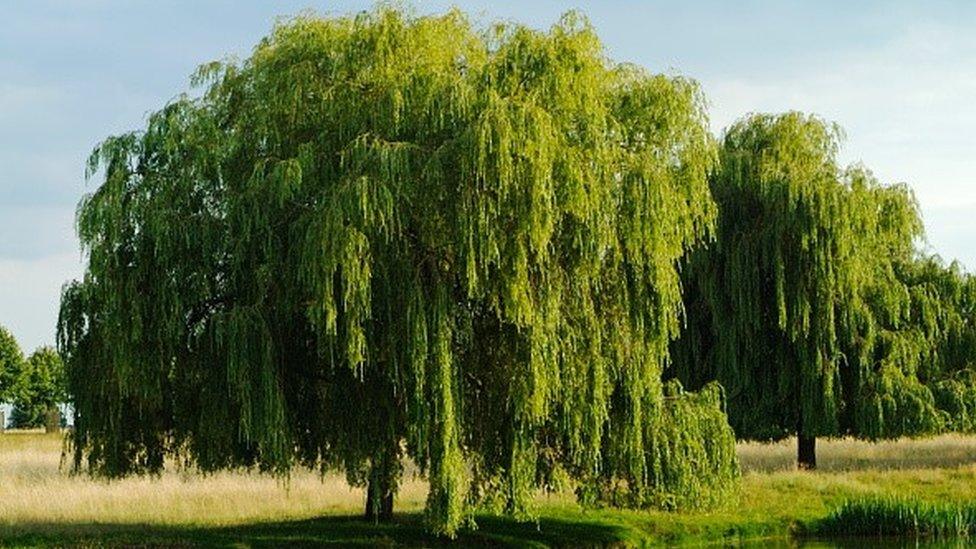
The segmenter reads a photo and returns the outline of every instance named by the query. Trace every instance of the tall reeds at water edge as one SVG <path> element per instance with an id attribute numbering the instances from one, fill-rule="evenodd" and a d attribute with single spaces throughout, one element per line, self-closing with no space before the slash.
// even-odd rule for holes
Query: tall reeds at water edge
<path id="1" fill-rule="evenodd" d="M 912 499 L 875 497 L 848 500 L 818 524 L 815 533 L 819 536 L 848 536 L 909 537 L 946 540 L 976 540 L 976 500 L 964 503 L 958 502 L 931 503 Z"/>

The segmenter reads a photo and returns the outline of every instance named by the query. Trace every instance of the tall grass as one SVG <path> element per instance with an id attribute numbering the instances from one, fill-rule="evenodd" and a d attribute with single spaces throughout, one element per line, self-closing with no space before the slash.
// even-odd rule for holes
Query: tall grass
<path id="1" fill-rule="evenodd" d="M 157 477 L 136 477 L 113 481 L 94 480 L 83 474 L 72 474 L 62 464 L 62 439 L 60 435 L 8 432 L 0 435 L 0 530 L 18 530 L 28 525 L 54 525 L 100 523 L 211 526 L 229 526 L 259 521 L 294 520 L 331 515 L 355 515 L 363 508 L 364 495 L 362 490 L 348 487 L 344 477 L 301 470 L 293 472 L 289 479 L 279 479 L 247 471 L 232 471 L 206 475 L 191 471 L 170 470 Z M 426 483 L 408 477 L 397 499 L 398 510 L 416 511 L 422 508 L 426 495 Z"/>
<path id="2" fill-rule="evenodd" d="M 941 436 L 921 439 L 902 439 L 874 442 L 848 438 L 838 439 L 817 439 L 818 470 L 822 472 L 841 472 L 871 470 L 894 470 L 952 468 L 976 463 L 976 437 L 964 435 L 949 434 Z M 792 438 L 773 443 L 753 442 L 738 443 L 737 449 L 741 468 L 745 472 L 768 472 L 791 471 L 796 467 L 796 438 Z"/>
<path id="3" fill-rule="evenodd" d="M 818 524 L 815 530 L 818 536 L 860 536 L 925 538 L 940 540 L 976 540 L 976 503 L 927 502 L 914 499 L 884 498 L 874 497 L 847 501 Z"/>

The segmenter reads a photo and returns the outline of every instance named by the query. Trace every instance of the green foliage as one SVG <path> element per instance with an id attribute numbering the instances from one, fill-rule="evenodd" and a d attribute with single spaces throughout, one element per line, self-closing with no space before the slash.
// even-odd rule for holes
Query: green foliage
<path id="1" fill-rule="evenodd" d="M 856 293 L 844 303 L 850 319 L 840 330 L 842 364 L 839 372 L 844 401 L 840 419 L 840 432 L 872 439 L 931 434 L 942 429 L 942 420 L 936 409 L 931 393 L 925 385 L 921 367 L 928 344 L 918 333 L 919 319 L 912 305 L 911 294 L 901 274 L 915 262 L 915 243 L 922 235 L 922 227 L 917 205 L 910 190 L 903 185 L 882 186 L 863 168 L 848 171 L 851 190 L 850 200 L 861 206 L 851 219 L 857 239 L 855 267 L 862 277 L 856 280 Z"/>
<path id="2" fill-rule="evenodd" d="M 16 429 L 31 429 L 44 426 L 45 422 L 44 410 L 37 408 L 25 408 L 18 404 L 14 404 L 10 414 L 9 421 L 10 427 Z"/>
<path id="3" fill-rule="evenodd" d="M 936 257 L 927 257 L 903 266 L 898 275 L 908 288 L 912 299 L 912 315 L 916 320 L 914 324 L 919 334 L 927 343 L 920 361 L 919 375 L 926 380 L 933 380 L 962 371 L 971 370 L 976 364 L 976 278 L 962 270 L 958 263 L 945 264 Z"/>
<path id="4" fill-rule="evenodd" d="M 10 418 L 14 426 L 20 428 L 30 428 L 45 425 L 46 415 L 60 404 L 67 401 L 64 367 L 60 357 L 53 348 L 45 346 L 37 348 L 25 361 L 16 381 L 13 401 L 14 407 Z"/>
<path id="5" fill-rule="evenodd" d="M 15 395 L 16 383 L 22 369 L 24 360 L 19 346 L 16 340 L 10 332 L 0 325 L 0 402 L 10 401 Z"/>
<path id="6" fill-rule="evenodd" d="M 923 343 L 913 335 L 911 297 L 897 275 L 898 266 L 911 261 L 915 242 L 922 230 L 915 200 L 905 185 L 883 186 L 863 167 L 840 168 L 836 161 L 841 131 L 815 117 L 790 112 L 782 115 L 750 115 L 726 130 L 720 154 L 720 166 L 709 183 L 720 211 L 715 242 L 695 253 L 688 262 L 685 279 L 688 328 L 674 347 L 674 375 L 695 387 L 716 378 L 728 392 L 730 422 L 742 438 L 780 438 L 796 433 L 812 436 L 857 433 L 877 437 L 934 431 L 940 427 L 933 399 L 916 374 Z"/>
<path id="7" fill-rule="evenodd" d="M 734 434 L 726 417 L 723 391 L 718 383 L 710 383 L 696 393 L 685 392 L 675 379 L 665 384 L 665 398 L 662 428 L 649 435 L 654 437 L 653 455 L 647 459 L 653 464 L 656 492 L 651 500 L 654 506 L 670 509 L 699 509 L 712 507 L 731 500 L 738 492 L 739 480 Z"/>
<path id="8" fill-rule="evenodd" d="M 180 98 L 151 116 L 145 130 L 106 139 L 93 153 L 89 170 L 102 184 L 79 204 L 78 229 L 88 262 L 84 278 L 64 290 L 58 332 L 76 412 L 75 463 L 109 476 L 158 471 L 169 453 L 207 470 L 248 465 L 283 474 L 295 464 L 345 469 L 352 483 L 396 482 L 401 451 L 425 469 L 431 482 L 427 512 L 432 530 L 452 536 L 468 517 L 466 503 L 492 492 L 514 516 L 527 515 L 531 491 L 561 469 L 586 482 L 621 483 L 637 504 L 682 500 L 724 491 L 738 474 L 714 395 L 663 397 L 661 374 L 682 308 L 677 262 L 711 228 L 716 213 L 705 178 L 716 158 L 697 84 L 611 63 L 586 20 L 570 13 L 546 33 L 507 23 L 479 31 L 457 10 L 438 17 L 413 17 L 389 8 L 354 16 L 328 19 L 301 17 L 280 23 L 244 61 L 207 64 L 196 74 L 201 96 Z"/>
<path id="9" fill-rule="evenodd" d="M 944 416 L 946 430 L 955 432 L 972 433 L 976 432 L 976 372 L 970 367 L 951 376 L 939 380 L 931 385 L 937 407 Z"/>
<path id="10" fill-rule="evenodd" d="M 929 433 L 945 430 L 966 432 L 972 430 L 976 399 L 973 368 L 976 355 L 976 283 L 955 264 L 946 266 L 936 257 L 920 257 L 895 263 L 894 276 L 901 294 L 898 317 L 894 323 L 881 314 L 875 314 L 883 326 L 875 345 L 875 360 L 879 365 L 864 386 L 856 410 L 856 425 L 860 433 L 875 438 Z"/>
<path id="11" fill-rule="evenodd" d="M 816 525 L 816 534 L 828 536 L 845 536 L 903 537 L 957 540 L 968 540 L 976 536 L 976 505 L 959 503 L 934 503 L 908 499 L 887 497 L 874 497 L 849 500 Z"/>
<path id="12" fill-rule="evenodd" d="M 912 375 L 906 375 L 900 368 L 882 365 L 877 371 L 872 372 L 868 381 L 861 388 L 862 392 L 855 401 L 848 405 L 856 409 L 855 423 L 849 430 L 857 435 L 870 439 L 892 438 L 933 434 L 942 431 L 945 426 L 945 419 L 940 412 L 931 390 Z"/>
<path id="13" fill-rule="evenodd" d="M 715 383 L 708 384 L 697 393 L 686 393 L 678 381 L 672 380 L 665 385 L 665 396 L 659 419 L 648 424 L 645 436 L 651 441 L 644 459 L 649 464 L 651 481 L 641 490 L 634 490 L 628 486 L 613 482 L 615 475 L 611 475 L 600 482 L 584 484 L 579 490 L 582 502 L 607 503 L 627 507 L 650 507 L 672 510 L 682 510 L 708 508 L 729 500 L 737 492 L 739 479 L 734 434 L 728 424 L 723 405 L 721 387 Z"/>
<path id="14" fill-rule="evenodd" d="M 10 427 L 16 429 L 31 429 L 43 425 L 43 416 L 38 414 L 33 414 L 17 406 L 14 406 L 11 411 L 10 417 L 8 420 Z"/>
<path id="15" fill-rule="evenodd" d="M 918 375 L 930 389 L 947 430 L 961 432 L 976 432 L 976 278 L 966 273 L 955 263 L 946 266 L 936 257 L 920 259 L 904 266 L 899 273 L 911 296 L 914 340 L 918 343 Z"/>

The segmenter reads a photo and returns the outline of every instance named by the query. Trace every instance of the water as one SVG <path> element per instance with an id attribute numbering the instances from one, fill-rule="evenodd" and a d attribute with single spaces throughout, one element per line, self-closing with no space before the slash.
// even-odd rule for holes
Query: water
<path id="1" fill-rule="evenodd" d="M 791 549 L 961 549 L 976 546 L 972 540 L 937 541 L 900 538 L 865 538 L 840 538 L 818 539 L 814 538 L 802 539 L 784 539 L 748 541 L 735 546 L 742 549 L 774 548 Z"/>

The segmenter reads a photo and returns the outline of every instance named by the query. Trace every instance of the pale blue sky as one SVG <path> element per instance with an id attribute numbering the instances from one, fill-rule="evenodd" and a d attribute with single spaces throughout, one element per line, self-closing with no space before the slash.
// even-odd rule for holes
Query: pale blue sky
<path id="1" fill-rule="evenodd" d="M 745 112 L 796 109 L 818 113 L 843 125 L 848 133 L 844 160 L 863 162 L 885 181 L 908 181 L 916 190 L 926 222 L 931 250 L 976 270 L 976 2 L 797 2 L 473 1 L 415 3 L 421 11 L 441 11 L 456 4 L 486 22 L 500 17 L 546 28 L 568 9 L 579 8 L 591 18 L 613 58 L 698 79 L 710 100 L 712 125 L 716 132 Z M 188 88 L 188 76 L 198 64 L 229 55 L 244 57 L 277 17 L 310 8 L 322 13 L 343 13 L 368 8 L 372 2 L 330 1 L 244 2 L 240 1 L 0 0 L 0 324 L 10 328 L 26 350 L 53 342 L 60 284 L 80 273 L 80 256 L 73 228 L 74 207 L 85 188 L 82 163 L 93 146 L 107 135 L 141 127 L 148 113 Z"/>

